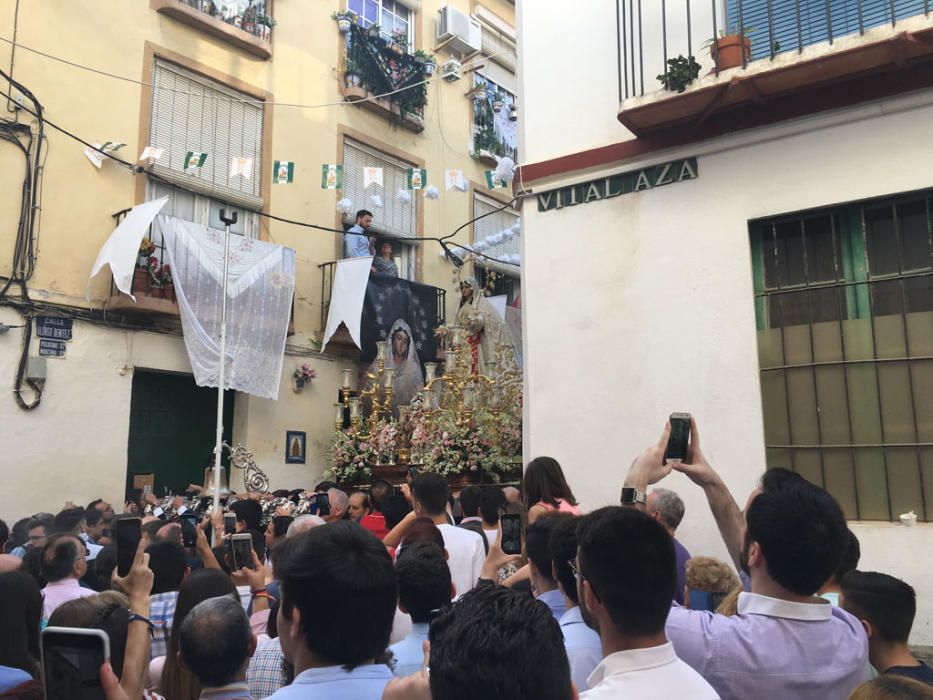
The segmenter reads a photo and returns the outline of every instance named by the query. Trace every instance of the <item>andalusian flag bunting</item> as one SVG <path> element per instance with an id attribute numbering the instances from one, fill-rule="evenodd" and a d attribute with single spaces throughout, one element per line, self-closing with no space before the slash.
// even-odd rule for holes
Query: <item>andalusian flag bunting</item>
<path id="1" fill-rule="evenodd" d="M 343 183 L 343 166 L 336 164 L 324 164 L 322 167 L 322 189 L 342 189 Z"/>
<path id="2" fill-rule="evenodd" d="M 418 190 L 423 188 L 426 186 L 427 174 L 427 169 L 408 168 L 407 171 L 407 188 L 411 190 Z"/>
<path id="3" fill-rule="evenodd" d="M 283 184 L 292 183 L 294 179 L 294 162 L 288 161 L 279 161 L 274 161 L 273 176 L 273 184 Z"/>
<path id="4" fill-rule="evenodd" d="M 208 154 L 205 152 L 200 152 L 190 151 L 187 152 L 184 167 L 185 170 L 193 167 L 196 168 L 200 168 L 205 164 Z"/>
<path id="5" fill-rule="evenodd" d="M 491 189 L 508 187 L 508 183 L 507 183 L 496 176 L 495 171 L 489 170 L 485 170 L 485 176 L 487 187 Z"/>

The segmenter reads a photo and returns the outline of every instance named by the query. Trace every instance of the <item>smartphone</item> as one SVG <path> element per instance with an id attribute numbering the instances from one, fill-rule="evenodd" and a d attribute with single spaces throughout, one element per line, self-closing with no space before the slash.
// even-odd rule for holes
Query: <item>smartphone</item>
<path id="1" fill-rule="evenodd" d="M 686 459 L 691 427 L 691 415 L 688 413 L 672 413 L 669 419 L 671 426 L 671 431 L 665 454 L 665 461 L 671 461 L 680 462 Z"/>
<path id="2" fill-rule="evenodd" d="M 195 547 L 197 543 L 197 534 L 198 518 L 196 514 L 184 513 L 179 520 L 182 530 L 183 542 L 184 547 Z"/>
<path id="3" fill-rule="evenodd" d="M 329 497 L 327 493 L 318 493 L 317 495 L 318 515 L 321 516 L 329 515 L 331 511 L 329 500 Z"/>
<path id="4" fill-rule="evenodd" d="M 116 528 L 117 552 L 117 574 L 121 577 L 127 576 L 132 567 L 141 537 L 141 518 L 137 517 L 123 518 L 117 521 Z"/>
<path id="5" fill-rule="evenodd" d="M 255 569 L 255 565 L 252 557 L 252 538 L 250 534 L 244 533 L 239 534 L 234 534 L 231 538 L 231 549 L 233 570 L 236 571 L 243 568 Z"/>
<path id="6" fill-rule="evenodd" d="M 228 534 L 231 535 L 236 533 L 236 514 L 231 512 L 232 513 L 224 513 L 224 534 Z"/>
<path id="7" fill-rule="evenodd" d="M 410 466 L 408 469 L 408 480 L 411 485 L 415 481 L 419 474 L 417 467 Z"/>
<path id="8" fill-rule="evenodd" d="M 46 700 L 105 700 L 106 696 L 100 681 L 100 668 L 110 656 L 109 639 L 106 632 L 96 629 L 48 627 L 41 632 L 41 653 L 44 696 Z"/>
<path id="9" fill-rule="evenodd" d="M 501 547 L 505 554 L 513 555 L 522 553 L 522 543 L 521 514 L 509 514 L 500 515 L 500 520 L 502 536 Z"/>

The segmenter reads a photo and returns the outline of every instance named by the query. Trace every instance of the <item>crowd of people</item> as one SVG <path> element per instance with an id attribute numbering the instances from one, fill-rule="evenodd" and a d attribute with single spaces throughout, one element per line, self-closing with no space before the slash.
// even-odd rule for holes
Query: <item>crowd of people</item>
<path id="1" fill-rule="evenodd" d="M 398 486 L 379 480 L 356 492 L 325 481 L 312 490 L 328 496 L 329 510 L 297 516 L 289 501 L 264 511 L 265 494 L 232 496 L 226 506 L 238 533 L 251 536 L 251 563 L 236 559 L 221 510 L 203 514 L 192 544 L 177 519 L 181 503 L 128 502 L 120 515 L 104 500 L 34 515 L 0 527 L 0 698 L 43 698 L 40 632 L 46 627 L 100 630 L 109 638 L 110 657 L 98 674 L 107 699 L 158 698 L 387 700 L 683 698 L 933 699 L 933 669 L 913 656 L 907 644 L 916 611 L 915 591 L 907 583 L 884 573 L 859 570 L 859 545 L 834 497 L 795 473 L 778 468 L 766 471 L 743 510 L 703 454 L 695 422 L 686 459 L 674 463 L 664 460 L 669 431 L 636 458 L 621 484 L 621 504 L 583 513 L 557 461 L 543 456 L 528 463 L 520 487 L 470 486 L 453 495 L 444 476 L 425 472 Z M 654 487 L 675 469 L 703 490 L 732 562 L 691 555 L 676 537 L 684 515 L 684 503 L 672 490 Z M 118 575 L 114 535 L 120 520 L 143 514 L 142 536 L 127 576 Z M 504 552 L 501 518 L 507 514 L 523 519 L 521 554 Z"/>

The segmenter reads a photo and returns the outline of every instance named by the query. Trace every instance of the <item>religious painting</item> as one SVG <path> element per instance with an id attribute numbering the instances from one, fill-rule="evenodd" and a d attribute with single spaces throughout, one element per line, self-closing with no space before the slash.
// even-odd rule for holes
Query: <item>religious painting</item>
<path id="1" fill-rule="evenodd" d="M 303 431 L 286 431 L 285 452 L 285 462 L 289 464 L 305 464 L 306 460 L 306 433 Z"/>

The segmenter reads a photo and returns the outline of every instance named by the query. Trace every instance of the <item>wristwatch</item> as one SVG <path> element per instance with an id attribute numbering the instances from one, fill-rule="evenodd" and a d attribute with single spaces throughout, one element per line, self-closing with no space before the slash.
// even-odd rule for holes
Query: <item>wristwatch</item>
<path id="1" fill-rule="evenodd" d="M 623 487 L 622 491 L 621 504 L 624 506 L 633 506 L 637 504 L 646 505 L 646 493 L 635 488 Z"/>

